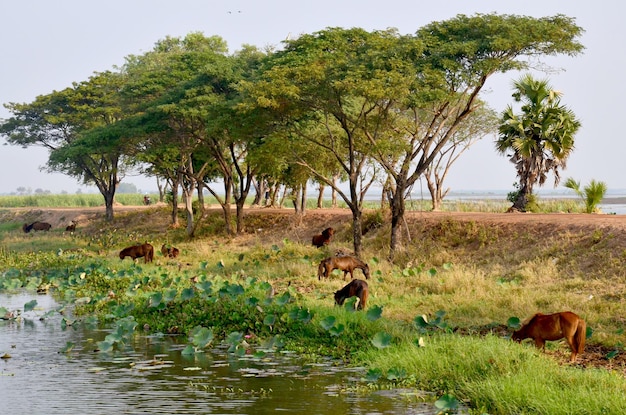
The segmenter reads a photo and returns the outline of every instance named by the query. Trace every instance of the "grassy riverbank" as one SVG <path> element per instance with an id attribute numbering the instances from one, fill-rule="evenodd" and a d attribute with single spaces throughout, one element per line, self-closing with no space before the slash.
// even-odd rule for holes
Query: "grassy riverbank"
<path id="1" fill-rule="evenodd" d="M 220 211 L 210 212 L 196 240 L 185 240 L 183 229 L 168 227 L 168 209 L 156 207 L 118 214 L 111 225 L 96 217 L 81 221 L 77 233 L 69 235 L 56 226 L 50 233 L 24 234 L 21 229 L 25 213 L 3 212 L 0 217 L 0 288 L 8 290 L 21 286 L 46 288 L 71 301 L 78 301 L 81 320 L 92 314 L 111 323 L 132 317 L 138 331 L 191 334 L 201 333 L 199 327 L 211 330 L 214 342 L 227 342 L 235 353 L 261 353 L 264 348 L 284 348 L 302 353 L 331 355 L 368 368 L 369 387 L 413 386 L 468 402 L 474 413 L 509 414 L 536 414 L 621 413 L 626 404 L 624 344 L 625 287 L 622 266 L 626 236 L 621 228 L 585 225 L 572 219 L 571 227 L 531 220 L 499 223 L 487 218 L 419 215 L 407 218 L 408 235 L 394 265 L 384 260 L 389 229 L 384 225 L 364 235 L 364 256 L 372 270 L 367 311 L 353 312 L 333 305 L 332 293 L 346 284 L 338 274 L 319 282 L 316 277 L 318 261 L 339 249 L 351 250 L 349 212 L 314 209 L 298 220 L 288 211 L 258 209 L 247 212 L 245 235 L 230 238 L 220 233 Z M 587 350 L 576 366 L 566 364 L 569 353 L 565 342 L 550 342 L 545 354 L 528 344 L 519 345 L 507 339 L 511 329 L 506 324 L 512 316 L 523 320 L 538 311 L 551 312 L 569 309 L 584 317 L 592 331 Z M 179 247 L 182 256 L 169 260 L 158 253 L 154 264 L 120 262 L 117 254 L 122 247 L 147 240 L 158 249 L 164 242 Z M 328 225 L 338 229 L 330 249 L 310 247 L 310 237 Z M 367 212 L 367 218 L 377 217 L 377 212 Z M 72 218 L 65 212 L 62 221 Z"/>
<path id="2" fill-rule="evenodd" d="M 99 207 L 104 205 L 103 198 L 99 193 L 86 193 L 84 194 L 60 194 L 0 195 L 0 208 L 70 208 Z M 484 199 L 444 200 L 441 207 L 441 211 L 490 212 L 503 212 L 512 204 L 503 197 L 499 199 Z M 556 212 L 584 212 L 584 206 L 580 199 L 573 198 L 549 198 L 539 199 L 539 203 L 535 206 L 539 212 L 547 213 Z M 114 200 L 118 206 L 142 206 L 144 202 L 144 195 L 139 194 L 117 193 Z M 407 200 L 406 207 L 407 211 L 429 211 L 432 207 L 431 201 L 427 198 Z M 367 209 L 377 209 L 381 202 L 377 200 L 364 201 Z M 317 198 L 307 198 L 307 209 L 313 209 L 317 207 Z M 217 200 L 208 194 L 205 198 L 205 204 L 218 204 Z M 622 203 L 623 199 L 606 199 L 602 203 Z M 157 203 L 159 199 L 159 194 L 149 194 L 152 203 Z M 323 208 L 331 208 L 330 200 L 323 200 Z M 346 208 L 346 204 L 339 199 L 337 208 Z M 289 200 L 282 200 L 283 205 L 290 205 Z M 254 201 L 251 196 L 248 200 L 249 205 Z"/>

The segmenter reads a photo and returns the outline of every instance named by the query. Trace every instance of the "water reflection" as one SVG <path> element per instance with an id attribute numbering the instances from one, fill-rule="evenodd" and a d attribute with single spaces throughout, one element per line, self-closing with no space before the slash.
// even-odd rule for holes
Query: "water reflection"
<path id="1" fill-rule="evenodd" d="M 123 353 L 105 354 L 95 352 L 95 342 L 103 340 L 108 332 L 80 327 L 63 329 L 59 314 L 47 319 L 39 320 L 46 310 L 56 306 L 49 296 L 37 296 L 38 306 L 35 310 L 24 313 L 20 321 L 0 321 L 0 355 L 9 354 L 10 358 L 0 359 L 0 399 L 3 414 L 45 414 L 49 415 L 75 413 L 106 414 L 254 414 L 276 413 L 329 414 L 425 414 L 434 413 L 432 404 L 423 404 L 413 391 L 402 393 L 379 392 L 366 394 L 353 392 L 363 370 L 338 367 L 330 361 L 308 363 L 289 353 L 268 354 L 266 358 L 236 358 L 218 347 L 208 353 L 185 356 L 180 353 L 186 340 L 156 336 L 138 336 L 131 350 Z M 21 309 L 33 297 L 0 295 L 0 305 L 10 310 Z M 62 353 L 68 341 L 76 344 L 70 353 Z"/>

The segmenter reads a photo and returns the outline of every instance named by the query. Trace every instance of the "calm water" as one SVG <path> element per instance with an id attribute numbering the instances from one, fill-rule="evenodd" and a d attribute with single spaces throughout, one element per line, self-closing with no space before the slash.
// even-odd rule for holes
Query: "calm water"
<path id="1" fill-rule="evenodd" d="M 492 191 L 452 191 L 444 200 L 448 202 L 469 200 L 482 201 L 501 201 L 506 204 L 508 204 L 506 197 L 508 192 L 503 190 L 496 190 Z M 626 214 L 626 189 L 609 189 L 605 195 L 605 197 L 598 207 L 602 213 L 622 215 Z M 579 200 L 579 197 L 572 190 L 554 190 L 538 189 L 537 194 L 541 200 L 556 199 L 568 199 Z M 418 200 L 420 196 L 416 194 L 412 194 L 413 199 Z M 428 194 L 420 195 L 428 200 Z"/>
<path id="2" fill-rule="evenodd" d="M 453 204 L 458 201 L 491 202 L 501 203 L 506 206 L 510 206 L 510 202 L 507 201 L 507 194 L 512 190 L 453 190 L 445 197 L 444 202 Z M 607 214 L 626 215 L 626 189 L 609 189 L 606 194 L 602 202 L 598 206 L 602 213 Z M 582 201 L 572 190 L 566 189 L 550 189 L 542 188 L 535 191 L 541 200 L 558 199 L 570 199 Z M 423 189 L 422 191 L 414 190 L 410 195 L 407 200 L 412 201 L 421 201 L 430 202 L 430 196 L 427 190 Z M 367 194 L 366 199 L 370 201 L 374 200 L 376 201 L 380 200 L 381 194 L 379 189 L 373 188 Z M 309 197 L 317 197 L 317 193 L 310 193 Z"/>
<path id="3" fill-rule="evenodd" d="M 26 302 L 36 297 L 39 307 L 26 313 L 17 321 L 0 320 L 0 355 L 9 354 L 10 358 L 0 359 L 0 413 L 5 414 L 179 414 L 293 414 L 436 414 L 432 404 L 421 403 L 416 391 L 388 391 L 364 394 L 353 392 L 363 374 L 363 370 L 338 367 L 330 361 L 309 364 L 288 353 L 275 353 L 263 359 L 239 359 L 227 354 L 220 348 L 190 357 L 180 354 L 186 340 L 163 337 L 138 336 L 130 351 L 113 355 L 94 352 L 96 342 L 104 339 L 107 331 L 82 328 L 61 329 L 61 316 L 40 320 L 46 309 L 54 308 L 55 302 L 48 296 L 8 295 L 0 294 L 0 305 L 10 310 L 22 310 Z M 70 353 L 59 352 L 71 341 L 76 345 Z"/>

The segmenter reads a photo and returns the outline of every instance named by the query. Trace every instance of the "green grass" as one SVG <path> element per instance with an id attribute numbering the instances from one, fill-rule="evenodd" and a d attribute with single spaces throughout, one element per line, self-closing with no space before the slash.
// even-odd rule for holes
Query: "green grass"
<path id="1" fill-rule="evenodd" d="M 477 413 L 485 412 L 495 414 L 548 414 L 552 415 L 597 414 L 621 414 L 626 406 L 626 385 L 622 374 L 601 370 L 582 370 L 557 364 L 554 360 L 542 355 L 532 347 L 525 347 L 493 335 L 481 337 L 465 337 L 440 334 L 425 338 L 423 347 L 417 347 L 407 339 L 397 346 L 381 350 L 370 350 L 360 357 L 371 366 L 381 369 L 384 375 L 390 371 L 410 374 L 419 388 L 435 391 L 439 394 L 448 393 L 460 399 L 470 399 Z"/>
<path id="2" fill-rule="evenodd" d="M 363 258 L 368 260 L 372 271 L 368 309 L 382 308 L 382 318 L 371 322 L 363 312 L 349 312 L 333 304 L 332 293 L 346 283 L 338 274 L 323 282 L 316 279 L 317 263 L 332 251 L 297 242 L 293 235 L 273 239 L 264 234 L 250 234 L 240 238 L 228 238 L 219 232 L 219 213 L 208 219 L 202 237 L 187 241 L 183 232 L 166 230 L 168 240 L 182 250 L 181 261 L 164 259 L 158 251 L 154 265 L 119 260 L 117 254 L 131 239 L 147 238 L 158 248 L 166 236 L 163 229 L 147 227 L 141 212 L 120 213 L 113 224 L 100 223 L 72 237 L 58 233 L 25 235 L 19 227 L 2 224 L 0 246 L 0 287 L 14 287 L 16 278 L 25 287 L 52 284 L 63 299 L 90 298 L 89 304 L 78 307 L 77 312 L 94 313 L 105 320 L 133 315 L 141 328 L 145 323 L 157 332 L 189 333 L 197 324 L 213 325 L 220 341 L 233 332 L 256 334 L 259 343 L 282 337 L 286 348 L 305 354 L 328 354 L 383 374 L 374 387 L 417 387 L 435 392 L 439 396 L 446 393 L 469 402 L 475 414 L 548 414 L 623 413 L 626 382 L 620 370 L 585 368 L 566 365 L 569 353 L 564 342 L 549 342 L 547 354 L 538 352 L 531 344 L 516 344 L 507 339 L 510 330 L 503 329 L 509 317 L 526 318 L 538 311 L 571 309 L 583 316 L 594 333 L 587 342 L 626 354 L 623 317 L 626 313 L 623 256 L 620 239 L 608 230 L 596 232 L 545 233 L 545 224 L 506 230 L 475 222 L 445 219 L 436 223 L 410 222 L 411 243 L 405 245 L 393 265 L 383 259 L 389 232 L 388 224 L 365 235 Z M 420 315 L 433 322 L 439 309 L 448 328 L 418 329 L 413 320 Z M 332 249 L 349 246 L 350 228 L 339 229 Z M 376 348 L 371 341 L 379 332 L 390 335 L 389 347 Z M 172 297 L 157 308 L 149 305 L 154 293 Z M 190 279 L 211 283 L 211 291 L 202 291 Z M 333 332 L 321 324 L 331 317 L 335 318 Z M 291 297 L 287 305 L 277 302 L 286 292 Z M 309 313 L 311 321 L 305 321 L 296 312 Z M 166 209 L 142 214 L 168 214 Z M 286 229 L 285 223 L 275 222 L 276 229 Z M 183 293 L 194 293 L 194 298 L 183 298 Z M 421 337 L 422 347 L 415 346 Z"/>
<path id="3" fill-rule="evenodd" d="M 55 207 L 59 208 L 68 207 L 96 207 L 104 205 L 104 200 L 102 195 L 98 194 L 79 194 L 65 195 L 44 194 L 40 195 L 28 195 L 20 196 L 16 195 L 6 196 L 0 196 L 0 208 L 37 207 Z M 143 194 L 116 194 L 115 201 L 124 205 L 143 205 Z M 152 200 L 156 200 L 153 194 Z"/>

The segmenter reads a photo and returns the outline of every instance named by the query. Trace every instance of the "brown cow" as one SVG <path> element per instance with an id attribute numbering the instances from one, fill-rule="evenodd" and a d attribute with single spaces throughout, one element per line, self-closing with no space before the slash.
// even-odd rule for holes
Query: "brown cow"
<path id="1" fill-rule="evenodd" d="M 575 362 L 577 356 L 584 352 L 586 336 L 586 323 L 575 313 L 568 311 L 558 313 L 545 315 L 541 313 L 535 314 L 530 320 L 518 330 L 513 333 L 512 339 L 519 342 L 525 339 L 529 338 L 533 339 L 537 348 L 541 349 L 545 349 L 545 340 L 553 341 L 565 338 L 571 350 L 570 362 Z"/>
<path id="2" fill-rule="evenodd" d="M 72 220 L 68 226 L 66 226 L 65 231 L 68 232 L 72 233 L 75 232 L 77 223 L 76 221 Z"/>
<path id="3" fill-rule="evenodd" d="M 128 256 L 134 260 L 138 258 L 144 257 L 145 263 L 152 262 L 154 257 L 154 249 L 152 245 L 148 243 L 143 243 L 145 244 L 132 246 L 125 248 L 120 252 L 119 256 L 121 260 Z"/>
<path id="4" fill-rule="evenodd" d="M 180 252 L 178 248 L 172 246 L 168 247 L 164 243 L 161 248 L 161 251 L 164 257 L 175 258 L 179 255 Z"/>
<path id="5" fill-rule="evenodd" d="M 51 224 L 45 222 L 41 222 L 37 221 L 29 225 L 25 223 L 22 228 L 25 233 L 29 233 L 31 230 L 40 231 L 49 231 L 51 228 Z"/>
<path id="6" fill-rule="evenodd" d="M 332 227 L 331 227 L 324 229 L 320 235 L 314 235 L 312 238 L 312 244 L 317 247 L 319 248 L 330 243 L 331 240 L 335 231 Z"/>
<path id="7" fill-rule="evenodd" d="M 370 273 L 368 264 L 353 256 L 342 256 L 340 257 L 329 257 L 321 261 L 318 267 L 318 280 L 324 277 L 328 278 L 334 269 L 341 269 L 344 273 L 344 281 L 348 272 L 353 279 L 353 271 L 358 268 L 362 270 L 366 278 L 369 279 Z"/>
<path id="8" fill-rule="evenodd" d="M 335 292 L 334 297 L 335 301 L 337 305 L 343 305 L 346 299 L 355 296 L 359 298 L 357 309 L 361 310 L 365 308 L 368 296 L 368 285 L 366 281 L 361 280 L 357 279 L 353 279 L 351 282 L 346 285 L 341 289 Z"/>

